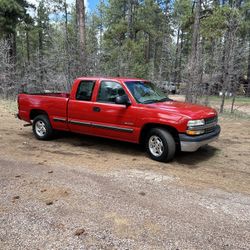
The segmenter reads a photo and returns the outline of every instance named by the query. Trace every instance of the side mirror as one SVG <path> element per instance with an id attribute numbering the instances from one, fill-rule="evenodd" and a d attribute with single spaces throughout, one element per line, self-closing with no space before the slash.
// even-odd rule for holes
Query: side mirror
<path id="1" fill-rule="evenodd" d="M 115 99 L 115 103 L 118 104 L 129 106 L 131 105 L 131 103 L 127 95 L 122 95 L 124 96 L 117 96 Z"/>

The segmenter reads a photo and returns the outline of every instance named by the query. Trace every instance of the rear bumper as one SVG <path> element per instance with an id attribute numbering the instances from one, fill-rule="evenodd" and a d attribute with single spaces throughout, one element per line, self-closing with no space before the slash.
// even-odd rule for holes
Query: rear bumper
<path id="1" fill-rule="evenodd" d="M 23 120 L 29 123 L 31 123 L 29 115 L 29 112 L 25 111 L 23 111 L 19 110 L 19 112 L 14 116 L 17 118 L 21 120 Z"/>
<path id="2" fill-rule="evenodd" d="M 185 134 L 179 134 L 181 149 L 181 151 L 188 152 L 193 152 L 195 151 L 202 146 L 207 144 L 218 139 L 219 135 L 221 130 L 219 125 L 217 125 L 215 130 L 213 132 L 206 134 L 198 136 L 189 136 Z"/>

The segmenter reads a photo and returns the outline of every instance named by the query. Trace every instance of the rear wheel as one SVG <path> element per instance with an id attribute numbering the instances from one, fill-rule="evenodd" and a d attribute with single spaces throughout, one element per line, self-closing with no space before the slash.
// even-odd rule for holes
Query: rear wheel
<path id="1" fill-rule="evenodd" d="M 53 133 L 53 129 L 52 128 L 49 120 L 47 116 L 48 115 L 38 115 L 38 116 L 34 118 L 33 125 L 33 132 L 37 139 L 42 140 L 47 140 L 51 139 Z"/>
<path id="2" fill-rule="evenodd" d="M 146 145 L 147 151 L 151 158 L 157 161 L 163 162 L 167 162 L 172 160 L 175 154 L 176 149 L 176 145 L 175 141 L 173 137 L 167 130 L 160 128 L 154 128 L 149 131 L 146 142 Z"/>

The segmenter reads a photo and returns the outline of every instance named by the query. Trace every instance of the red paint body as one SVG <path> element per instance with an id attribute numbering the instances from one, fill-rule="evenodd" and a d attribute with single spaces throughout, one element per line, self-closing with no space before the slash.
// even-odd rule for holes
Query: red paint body
<path id="1" fill-rule="evenodd" d="M 217 116 L 216 110 L 208 107 L 181 102 L 173 101 L 169 101 L 150 104 L 138 104 L 129 91 L 124 82 L 131 81 L 146 81 L 141 79 L 123 78 L 111 78 L 89 77 L 84 77 L 75 80 L 70 94 L 63 93 L 59 94 L 38 94 L 34 95 L 26 94 L 19 94 L 18 98 L 19 118 L 31 123 L 32 118 L 31 113 L 37 110 L 48 114 L 53 129 L 68 131 L 114 139 L 136 143 L 139 143 L 142 129 L 147 125 L 154 124 L 169 126 L 175 129 L 179 133 L 185 133 L 187 128 L 187 122 L 190 120 L 195 120 Z M 99 87 L 102 80 L 109 80 L 118 82 L 122 85 L 131 102 L 131 106 L 117 104 L 96 102 Z M 79 83 L 84 80 L 93 80 L 95 83 L 91 101 L 86 101 L 76 100 L 76 94 Z M 101 112 L 94 112 L 92 107 L 99 107 Z M 85 125 L 75 124 L 67 121 L 75 121 L 79 123 L 84 123 Z M 107 126 L 111 128 L 115 127 L 117 129 L 107 129 Z M 61 119 L 61 121 L 55 121 L 54 119 Z M 98 126 L 91 126 L 92 123 Z M 131 131 L 121 131 L 126 129 Z"/>

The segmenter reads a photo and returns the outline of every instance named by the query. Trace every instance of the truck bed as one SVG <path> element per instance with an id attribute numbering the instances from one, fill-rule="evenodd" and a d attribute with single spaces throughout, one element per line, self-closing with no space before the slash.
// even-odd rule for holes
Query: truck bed
<path id="1" fill-rule="evenodd" d="M 33 119 L 33 114 L 37 114 L 41 111 L 46 111 L 47 114 L 54 129 L 68 130 L 67 121 L 67 107 L 70 94 L 68 93 L 35 93 L 27 94 L 19 94 L 18 98 L 19 108 L 19 118 L 31 123 Z"/>

